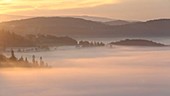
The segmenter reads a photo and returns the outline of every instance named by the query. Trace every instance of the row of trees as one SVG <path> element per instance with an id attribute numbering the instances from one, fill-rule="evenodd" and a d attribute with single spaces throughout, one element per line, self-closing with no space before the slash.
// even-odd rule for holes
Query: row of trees
<path id="1" fill-rule="evenodd" d="M 82 46 L 83 47 L 97 47 L 104 46 L 106 45 L 102 42 L 96 42 L 84 41 L 79 41 L 78 45 Z"/>
<path id="2" fill-rule="evenodd" d="M 21 56 L 20 58 L 15 57 L 14 51 L 12 49 L 11 53 L 11 57 L 7 58 L 7 57 L 1 54 L 0 55 L 0 68 L 13 67 L 18 67 L 33 68 L 49 68 L 50 67 L 47 63 L 46 64 L 43 60 L 41 56 L 39 61 L 35 59 L 35 57 L 33 54 L 32 61 L 33 62 L 28 61 L 27 57 L 25 57 L 25 58 Z"/>

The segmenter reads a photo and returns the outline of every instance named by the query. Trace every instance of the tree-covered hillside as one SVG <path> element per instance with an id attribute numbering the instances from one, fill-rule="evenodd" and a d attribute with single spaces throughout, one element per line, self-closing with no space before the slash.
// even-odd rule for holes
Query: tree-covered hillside
<path id="1" fill-rule="evenodd" d="M 44 46 L 56 46 L 71 45 L 76 45 L 77 43 L 77 41 L 69 37 L 58 37 L 50 35 L 44 35 L 40 34 L 36 35 L 29 34 L 31 35 L 22 36 L 15 33 L 12 33 L 8 31 L 1 30 L 0 33 L 0 47 L 29 47 Z"/>

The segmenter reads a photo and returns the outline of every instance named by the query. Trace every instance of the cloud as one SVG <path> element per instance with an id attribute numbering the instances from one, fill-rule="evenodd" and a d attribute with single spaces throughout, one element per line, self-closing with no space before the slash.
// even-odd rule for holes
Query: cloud
<path id="1" fill-rule="evenodd" d="M 32 7 L 32 10 L 38 9 L 41 10 L 56 10 L 67 9 L 78 8 L 91 7 L 105 4 L 116 3 L 119 1 L 117 0 L 103 0 L 105 1 L 101 0 L 49 0 L 51 1 L 47 0 L 11 0 L 7 2 L 4 2 L 7 0 L 0 0 L 0 5 L 5 9 L 7 9 L 0 12 L 2 13 L 17 12 L 21 10 L 25 10 L 25 11 L 29 9 L 30 11 Z M 11 9 L 14 8 L 16 9 Z"/>
<path id="2" fill-rule="evenodd" d="M 142 20 L 158 18 L 170 18 L 170 12 L 169 14 L 170 4 L 170 0 L 51 0 L 51 2 L 48 1 L 50 0 L 25 0 L 21 2 L 21 0 L 15 0 L 15 1 L 19 3 L 15 4 L 5 5 L 9 7 L 4 10 L 8 10 L 5 12 L 10 14 L 27 15 L 33 15 L 37 16 L 42 15 L 50 16 L 63 15 L 87 15 L 100 16 L 111 17 L 117 19 L 123 19 Z M 0 7 L 1 9 L 3 8 L 1 7 Z"/>

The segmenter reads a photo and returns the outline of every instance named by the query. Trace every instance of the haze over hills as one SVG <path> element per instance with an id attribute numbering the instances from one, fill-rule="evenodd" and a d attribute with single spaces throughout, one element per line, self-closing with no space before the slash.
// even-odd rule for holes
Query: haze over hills
<path id="1" fill-rule="evenodd" d="M 120 21 L 125 21 L 127 20 L 120 20 L 104 17 L 90 16 L 86 15 L 88 16 L 56 16 L 59 17 L 70 17 L 83 19 L 88 20 L 100 22 L 105 22 Z M 1 14 L 0 15 L 0 22 L 8 21 L 17 20 L 24 19 L 33 18 L 36 16 L 27 16 L 15 15 Z M 49 17 L 47 16 L 37 16 L 40 17 Z M 54 16 L 49 16 L 52 17 L 56 17 Z M 128 22 L 128 20 L 126 21 Z"/>
<path id="2" fill-rule="evenodd" d="M 39 34 L 37 33 L 45 34 L 49 34 L 63 36 L 82 37 L 155 37 L 166 36 L 170 36 L 170 19 L 163 19 L 153 20 L 145 22 L 140 22 L 129 24 L 117 26 L 113 26 L 105 24 L 101 22 L 98 22 L 86 20 L 78 18 L 64 17 L 39 17 L 35 18 L 21 20 L 18 20 L 1 23 L 0 24 L 0 29 L 8 30 L 12 32 L 15 32 L 21 34 Z"/>
<path id="3" fill-rule="evenodd" d="M 3 22 L 15 20 L 25 19 L 32 18 L 31 16 L 24 16 L 16 15 L 12 15 L 0 14 L 0 22 Z"/>
<path id="4" fill-rule="evenodd" d="M 122 20 L 113 20 L 115 21 L 109 21 L 104 23 L 106 24 L 115 26 L 120 25 L 124 25 L 128 24 L 133 23 L 133 22 Z"/>
<path id="5" fill-rule="evenodd" d="M 115 19 L 114 19 L 103 17 L 89 16 L 74 16 L 72 17 L 79 18 L 87 20 L 95 21 L 100 22 L 104 22 L 115 21 Z"/>
<path id="6" fill-rule="evenodd" d="M 70 17 L 83 19 L 88 20 L 100 22 L 106 22 L 113 21 L 116 19 L 113 19 L 105 17 L 89 16 L 57 16 L 60 17 Z M 25 19 L 32 18 L 35 16 L 28 16 L 14 15 L 0 14 L 0 22 L 9 21 L 16 20 Z M 47 16 L 42 16 L 45 17 Z M 50 16 L 53 17 L 55 16 Z"/>
<path id="7" fill-rule="evenodd" d="M 92 21 L 101 22 L 102 22 L 109 25 L 115 25 L 115 26 L 119 25 L 123 25 L 131 23 L 134 23 L 132 21 L 124 20 L 118 20 L 105 17 L 90 16 L 57 16 L 60 17 L 67 17 L 78 18 Z M 27 16 L 13 15 L 0 14 L 0 22 L 4 22 L 16 20 L 27 19 L 32 18 L 36 18 L 33 16 Z"/>

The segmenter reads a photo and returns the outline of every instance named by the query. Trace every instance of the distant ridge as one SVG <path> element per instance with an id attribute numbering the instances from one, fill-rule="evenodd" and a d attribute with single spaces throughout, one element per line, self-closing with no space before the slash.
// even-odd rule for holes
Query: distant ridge
<path id="1" fill-rule="evenodd" d="M 100 22 L 107 22 L 115 20 L 110 18 L 104 17 L 90 16 L 49 16 L 52 17 L 67 17 L 78 18 L 88 20 Z M 14 20 L 27 19 L 35 17 L 33 16 L 27 16 L 15 15 L 1 14 L 0 15 L 0 22 L 10 21 Z M 37 16 L 40 17 L 49 17 L 47 16 Z"/>
<path id="2" fill-rule="evenodd" d="M 166 37 L 164 36 L 169 37 L 170 35 L 170 19 L 162 19 L 152 20 L 144 22 L 139 22 L 122 25 L 118 26 L 108 25 L 101 22 L 97 22 L 89 20 L 79 19 L 81 18 L 63 17 L 38 17 L 34 18 L 20 20 L 16 20 L 2 23 L 0 23 L 0 29 L 9 30 L 9 31 L 18 33 L 23 35 L 28 34 L 38 34 L 40 33 L 45 34 L 49 34 L 63 36 L 82 37 Z"/>
<path id="3" fill-rule="evenodd" d="M 75 18 L 79 18 L 87 20 L 95 21 L 100 22 L 105 22 L 114 21 L 114 19 L 109 18 L 105 17 L 101 17 L 91 16 L 75 16 Z M 73 15 L 73 17 L 74 17 L 74 16 Z"/>
<path id="4" fill-rule="evenodd" d="M 134 22 L 127 21 L 123 20 L 113 20 L 115 21 L 109 21 L 104 23 L 106 24 L 115 26 L 120 25 L 124 25 L 134 23 Z"/>
<path id="5" fill-rule="evenodd" d="M 141 39 L 125 39 L 127 40 L 123 40 L 115 42 L 111 42 L 110 44 L 117 45 L 130 46 L 154 46 L 152 47 L 156 46 L 154 47 L 158 46 L 157 47 L 163 46 L 167 46 L 166 45 L 159 43 L 147 40 Z"/>
<path id="6" fill-rule="evenodd" d="M 110 19 L 112 18 L 103 17 L 89 16 L 75 16 L 75 18 L 78 18 L 87 20 L 99 22 L 103 22 L 104 24 L 116 26 L 119 25 L 123 25 L 133 23 L 139 22 L 141 21 L 136 21 L 124 20 Z M 73 17 L 74 17 L 74 16 L 73 15 Z"/>
<path id="7" fill-rule="evenodd" d="M 26 34 L 40 34 L 38 33 L 45 34 L 49 34 L 61 36 L 73 36 L 80 37 L 78 36 L 86 37 L 96 35 L 97 37 L 96 33 L 96 31 L 98 35 L 102 35 L 105 30 L 106 32 L 106 30 L 111 32 L 112 27 L 102 23 L 98 22 L 91 21 L 78 18 L 66 17 L 38 17 L 34 18 L 20 20 L 16 20 L 8 22 L 0 23 L 0 29 L 8 30 L 14 32 L 25 35 Z"/>

